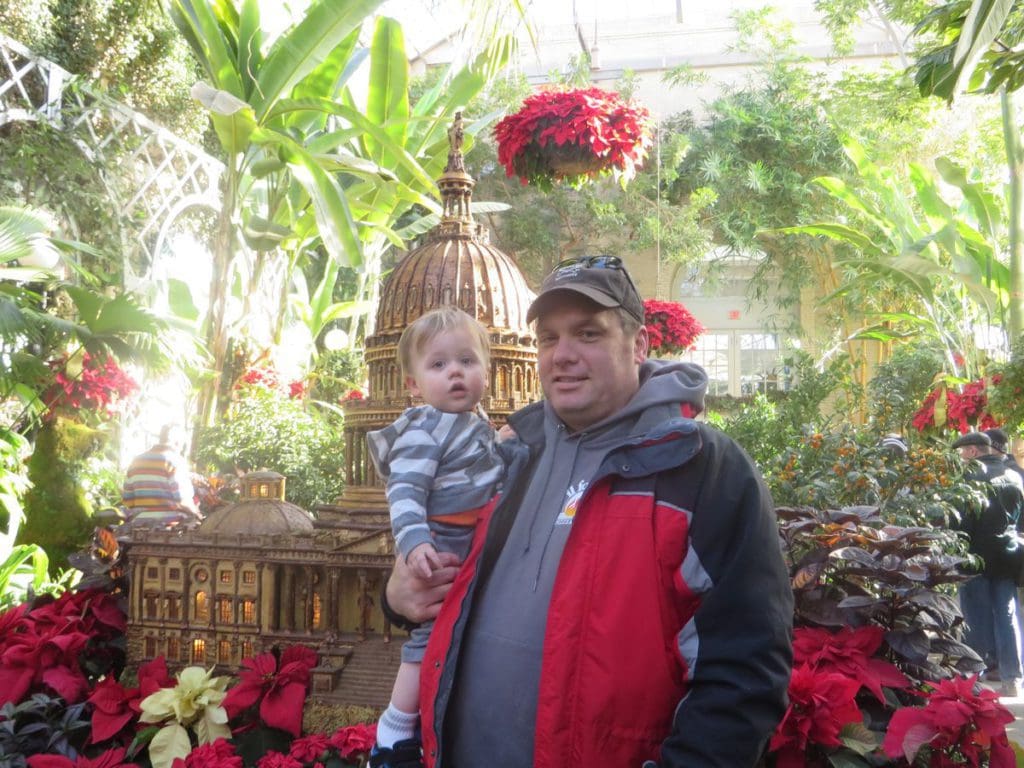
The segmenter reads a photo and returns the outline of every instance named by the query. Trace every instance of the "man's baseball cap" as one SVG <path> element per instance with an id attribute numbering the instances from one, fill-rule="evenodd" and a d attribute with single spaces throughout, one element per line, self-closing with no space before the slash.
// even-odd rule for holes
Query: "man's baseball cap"
<path id="1" fill-rule="evenodd" d="M 991 447 L 992 443 L 991 438 L 986 434 L 982 432 L 969 432 L 957 438 L 950 446 L 954 449 L 969 446 L 982 446 Z"/>
<path id="2" fill-rule="evenodd" d="M 605 308 L 621 308 L 643 325 L 644 319 L 643 302 L 620 258 L 615 256 L 601 255 L 570 259 L 559 263 L 545 279 L 537 297 L 530 306 L 527 313 L 527 322 L 532 322 L 543 312 L 552 306 L 558 292 L 567 291 L 578 293 Z"/>

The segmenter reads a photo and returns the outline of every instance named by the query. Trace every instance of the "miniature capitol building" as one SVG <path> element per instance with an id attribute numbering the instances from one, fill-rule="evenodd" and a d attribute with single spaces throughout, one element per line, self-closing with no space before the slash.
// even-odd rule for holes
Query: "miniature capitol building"
<path id="1" fill-rule="evenodd" d="M 172 668 L 193 664 L 217 667 L 220 674 L 236 673 L 242 659 L 278 646 L 300 643 L 316 648 L 321 660 L 313 672 L 311 697 L 327 704 L 387 705 L 405 634 L 396 632 L 395 643 L 375 601 L 393 563 L 391 528 L 382 484 L 366 452 L 366 432 L 387 426 L 410 404 L 396 358 L 398 338 L 409 322 L 435 307 L 455 304 L 486 326 L 492 343 L 489 393 L 482 405 L 497 422 L 539 397 L 535 350 L 525 315 L 533 296 L 515 262 L 488 243 L 485 230 L 469 216 L 473 179 L 463 170 L 460 117 L 449 132 L 453 139 L 447 167 L 439 182 L 444 205 L 442 220 L 396 267 L 382 290 L 374 333 L 365 340 L 369 382 L 367 399 L 345 403 L 346 489 L 338 504 L 319 507 L 316 518 L 284 499 L 285 478 L 271 471 L 245 475 L 241 501 L 215 511 L 194 530 L 166 531 L 134 529 L 128 535 L 131 582 L 127 655 L 135 665 L 163 655 Z"/>
<path id="2" fill-rule="evenodd" d="M 383 691 L 363 674 L 339 687 L 342 671 L 353 657 L 353 649 L 369 632 L 369 609 L 380 588 L 380 576 L 391 567 L 389 533 L 378 528 L 320 531 L 310 513 L 284 500 L 285 477 L 273 472 L 251 472 L 243 478 L 241 500 L 216 510 L 196 528 L 173 530 L 134 528 L 127 533 L 131 586 L 128 616 L 128 657 L 137 665 L 163 655 L 172 669 L 187 665 L 216 666 L 221 674 L 236 673 L 242 660 L 281 645 L 306 644 L 320 652 L 320 664 L 313 672 L 314 695 L 327 702 L 386 705 L 390 682 Z M 382 662 L 365 654 L 372 667 Z M 390 658 L 384 658 L 384 666 L 390 669 Z"/>

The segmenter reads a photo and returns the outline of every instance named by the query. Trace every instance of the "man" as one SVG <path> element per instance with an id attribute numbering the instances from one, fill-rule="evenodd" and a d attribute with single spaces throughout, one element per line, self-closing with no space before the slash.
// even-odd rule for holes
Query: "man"
<path id="1" fill-rule="evenodd" d="M 515 414 L 509 421 L 520 440 L 510 442 L 507 480 L 492 515 L 482 518 L 474 544 L 453 585 L 454 567 L 444 568 L 424 583 L 398 561 L 382 601 L 393 620 L 438 618 L 423 666 L 421 704 L 424 764 L 441 768 L 520 768 L 660 766 L 667 768 L 754 765 L 785 710 L 791 659 L 792 594 L 781 555 L 771 499 L 750 460 L 729 438 L 690 418 L 702 408 L 707 375 L 695 365 L 646 360 L 648 343 L 641 298 L 618 258 L 602 256 L 565 261 L 546 279 L 526 318 L 536 324 L 539 375 L 546 399 Z M 419 766 L 419 748 L 411 744 L 375 765 Z"/>
<path id="2" fill-rule="evenodd" d="M 969 551 L 985 560 L 982 572 L 960 586 L 961 609 L 968 627 L 966 641 L 989 665 L 988 678 L 994 680 L 996 665 L 1004 696 L 1020 696 L 1022 679 L 1020 613 L 1016 582 L 1018 567 L 1015 559 L 1006 555 L 1006 545 L 1001 538 L 1009 525 L 1019 525 L 1024 503 L 1024 485 L 993 451 L 990 437 L 986 433 L 970 432 L 956 439 L 952 446 L 968 465 L 964 478 L 985 484 L 987 492 L 981 510 L 963 510 L 960 527 L 969 537 Z"/>
<path id="3" fill-rule="evenodd" d="M 983 431 L 990 438 L 993 450 L 997 456 L 1001 457 L 1004 464 L 1019 476 L 1024 483 L 1024 469 L 1018 463 L 1014 455 L 1008 449 L 1008 438 L 1006 432 L 999 428 L 994 428 Z"/>
<path id="4" fill-rule="evenodd" d="M 202 515 L 194 499 L 194 491 L 188 467 L 182 453 L 185 443 L 185 435 L 183 429 L 175 425 L 166 425 L 162 428 L 157 444 L 133 459 L 127 471 L 122 497 L 123 503 L 129 514 L 128 523 L 134 527 L 165 527 L 183 524 L 196 524 L 202 520 Z"/>

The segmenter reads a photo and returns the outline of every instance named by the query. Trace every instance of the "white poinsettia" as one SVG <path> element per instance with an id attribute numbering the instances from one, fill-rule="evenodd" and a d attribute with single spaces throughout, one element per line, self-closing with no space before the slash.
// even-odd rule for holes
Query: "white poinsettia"
<path id="1" fill-rule="evenodd" d="M 212 671 L 197 667 L 187 667 L 177 674 L 177 686 L 161 689 L 141 701 L 141 721 L 148 723 L 166 723 L 150 742 L 149 753 L 152 768 L 170 768 L 176 758 L 184 759 L 192 750 L 189 729 L 194 730 L 199 744 L 210 743 L 219 738 L 231 738 L 227 711 L 221 706 L 228 683 L 228 677 L 212 677 Z"/>

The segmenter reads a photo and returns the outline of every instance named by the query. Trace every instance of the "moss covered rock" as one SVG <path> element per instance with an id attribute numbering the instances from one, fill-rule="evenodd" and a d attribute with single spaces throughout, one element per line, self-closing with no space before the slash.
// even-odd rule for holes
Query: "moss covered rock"
<path id="1" fill-rule="evenodd" d="M 50 557 L 52 569 L 67 568 L 67 555 L 84 547 L 88 542 L 94 528 L 92 505 L 87 498 L 79 477 L 86 459 L 102 445 L 101 434 L 92 428 L 67 419 L 57 418 L 44 424 L 37 434 L 33 453 L 29 460 L 29 478 L 32 484 L 24 499 L 25 520 L 19 532 L 18 542 L 36 544 L 42 547 Z"/>

